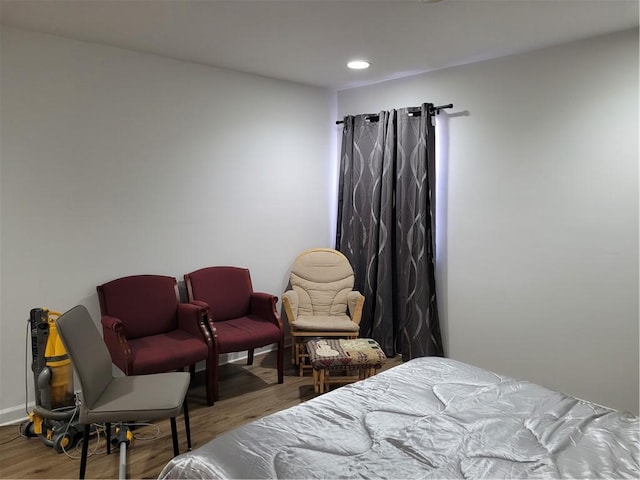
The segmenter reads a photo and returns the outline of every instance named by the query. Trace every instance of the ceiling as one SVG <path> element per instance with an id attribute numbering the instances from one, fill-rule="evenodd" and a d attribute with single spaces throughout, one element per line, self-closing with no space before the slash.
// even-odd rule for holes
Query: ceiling
<path id="1" fill-rule="evenodd" d="M 214 66 L 280 79 L 334 89 L 344 89 L 404 76 L 531 50 L 638 26 L 639 0 L 444 0 L 432 3 L 428 1 L 380 0 L 252 0 L 0 0 L 0 19 L 2 24 Z M 356 57 L 369 60 L 373 65 L 366 71 L 349 71 L 345 65 L 347 61 Z"/>

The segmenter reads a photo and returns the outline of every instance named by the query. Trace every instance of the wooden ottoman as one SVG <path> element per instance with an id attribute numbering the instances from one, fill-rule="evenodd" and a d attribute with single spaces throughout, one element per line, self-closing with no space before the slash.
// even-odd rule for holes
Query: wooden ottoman
<path id="1" fill-rule="evenodd" d="M 323 393 L 329 390 L 329 384 L 346 384 L 372 376 L 386 361 L 386 356 L 376 341 L 366 338 L 346 339 L 322 338 L 310 340 L 306 343 L 309 359 L 313 372 L 314 389 L 316 393 Z M 331 376 L 329 372 L 346 371 L 346 376 Z"/>

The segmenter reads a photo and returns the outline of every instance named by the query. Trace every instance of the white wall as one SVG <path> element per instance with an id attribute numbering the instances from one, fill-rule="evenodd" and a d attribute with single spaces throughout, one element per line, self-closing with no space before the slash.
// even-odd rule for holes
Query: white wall
<path id="1" fill-rule="evenodd" d="M 454 103 L 454 108 L 438 118 L 442 159 L 440 169 L 438 253 L 439 296 L 447 356 L 513 376 L 526 379 L 599 403 L 638 413 L 639 368 L 638 331 L 638 222 L 638 30 L 634 30 L 511 57 L 458 67 L 338 93 L 338 116 L 416 105 L 426 101 L 441 104 Z"/>
<path id="2" fill-rule="evenodd" d="M 638 30 L 487 62 L 479 63 L 338 93 L 338 112 L 331 92 L 178 61 L 3 27 L 1 44 L 0 247 L 0 422 L 23 416 L 25 380 L 31 390 L 30 359 L 25 366 L 26 322 L 30 308 L 42 306 L 61 311 L 82 302 L 98 322 L 99 310 L 94 286 L 117 277 L 137 273 L 182 274 L 205 265 L 227 264 L 250 267 L 255 289 L 281 295 L 291 261 L 305 247 L 334 244 L 336 119 L 344 115 L 431 102 L 456 106 L 437 120 L 440 135 L 438 263 L 440 307 L 448 356 L 549 386 L 597 402 L 638 413 Z"/>
<path id="3" fill-rule="evenodd" d="M 281 295 L 286 285 L 290 265 L 301 249 L 332 245 L 335 201 L 335 94 L 325 90 L 197 65 L 145 54 L 2 27 L 1 252 L 0 421 L 24 416 L 25 380 L 31 390 L 30 356 L 25 366 L 26 323 L 31 307 L 45 307 L 62 312 L 77 304 L 86 304 L 97 324 L 100 316 L 95 286 L 121 276 L 142 273 L 167 274 L 182 280 L 182 274 L 209 265 L 236 265 L 250 268 L 255 290 Z"/>

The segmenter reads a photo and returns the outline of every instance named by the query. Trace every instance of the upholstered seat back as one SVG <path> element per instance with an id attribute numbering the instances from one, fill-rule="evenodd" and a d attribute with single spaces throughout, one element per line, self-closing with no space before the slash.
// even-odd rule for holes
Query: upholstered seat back
<path id="1" fill-rule="evenodd" d="M 211 310 L 211 319 L 216 322 L 239 318 L 249 314 L 251 297 L 253 290 L 249 269 L 244 268 L 221 266 L 203 268 L 184 276 L 187 286 L 189 299 L 202 301 L 207 303 Z"/>
<path id="2" fill-rule="evenodd" d="M 106 315 L 120 319 L 124 324 L 127 337 L 131 339 L 155 335 L 177 329 L 177 319 L 178 297 L 177 282 L 174 277 L 155 275 L 136 275 L 113 280 L 98 287 L 98 291 L 102 316 Z"/>
<path id="3" fill-rule="evenodd" d="M 316 249 L 300 255 L 293 266 L 290 277 L 291 288 L 298 294 L 298 316 L 330 316 L 345 315 L 347 311 L 347 296 L 353 290 L 354 282 L 354 275 L 351 265 L 344 255 L 334 250 L 324 249 Z"/>
<path id="4" fill-rule="evenodd" d="M 77 372 L 81 387 L 83 404 L 85 409 L 92 409 L 104 391 L 113 380 L 111 356 L 85 306 L 80 305 L 73 308 L 58 318 L 56 322 L 58 333 L 63 344 L 73 362 L 73 366 Z M 84 359 L 80 363 L 76 359 Z"/>

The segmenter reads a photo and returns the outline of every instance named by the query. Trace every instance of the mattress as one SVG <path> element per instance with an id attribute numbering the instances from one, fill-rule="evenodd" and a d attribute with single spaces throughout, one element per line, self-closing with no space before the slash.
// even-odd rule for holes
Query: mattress
<path id="1" fill-rule="evenodd" d="M 223 434 L 194 451 L 175 457 L 161 471 L 159 478 L 451 478 L 639 478 L 639 417 L 610 409 L 550 390 L 538 385 L 500 375 L 450 359 L 427 357 L 412 360 L 365 380 L 351 384 Z"/>

